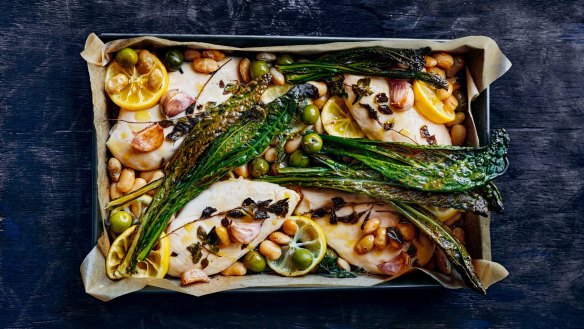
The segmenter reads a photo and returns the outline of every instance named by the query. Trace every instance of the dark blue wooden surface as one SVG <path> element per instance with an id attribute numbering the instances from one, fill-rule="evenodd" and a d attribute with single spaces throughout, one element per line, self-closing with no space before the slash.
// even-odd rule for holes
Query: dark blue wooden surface
<path id="1" fill-rule="evenodd" d="M 358 326 L 431 328 L 550 327 L 584 327 L 584 148 L 582 144 L 584 117 L 584 55 L 584 6 L 581 1 L 465 1 L 428 1 L 422 3 L 366 0 L 356 1 L 267 0 L 198 1 L 43 1 L 0 1 L 0 328 L 153 327 L 310 327 L 345 328 Z M 95 243 L 91 238 L 91 98 L 85 62 L 78 55 L 89 32 L 181 33 L 430 38 L 453 38 L 471 35 L 487 35 L 496 40 L 515 66 L 491 88 L 491 128 L 506 127 L 511 135 L 511 169 L 497 181 L 506 198 L 506 212 L 495 215 L 492 225 L 493 258 L 508 268 L 510 276 L 482 297 L 470 291 L 428 290 L 355 293 L 276 293 L 219 295 L 197 298 L 179 295 L 129 295 L 105 304 L 84 293 L 78 265 Z"/>

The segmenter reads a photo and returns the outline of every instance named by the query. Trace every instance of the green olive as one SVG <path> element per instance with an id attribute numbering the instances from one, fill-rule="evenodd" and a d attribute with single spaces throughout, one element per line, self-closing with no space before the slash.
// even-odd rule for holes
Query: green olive
<path id="1" fill-rule="evenodd" d="M 124 67 L 129 68 L 135 66 L 138 61 L 138 55 L 136 51 L 130 48 L 123 48 L 117 52 L 115 59 L 118 63 Z"/>
<path id="2" fill-rule="evenodd" d="M 181 66 L 183 62 L 184 58 L 183 52 L 180 50 L 176 48 L 172 48 L 170 49 L 165 51 L 162 57 L 162 60 L 166 67 L 169 71 L 181 71 Z"/>
<path id="3" fill-rule="evenodd" d="M 311 133 L 306 135 L 302 138 L 302 147 L 305 152 L 311 154 L 319 152 L 322 148 L 323 144 L 322 138 L 317 134 L 315 133 Z"/>
<path id="4" fill-rule="evenodd" d="M 294 63 L 293 57 L 288 54 L 283 54 L 278 57 L 277 62 L 278 65 L 285 65 Z"/>
<path id="5" fill-rule="evenodd" d="M 308 250 L 304 248 L 297 248 L 299 249 L 295 250 L 292 256 L 292 260 L 297 269 L 302 270 L 306 269 L 313 263 L 314 259 L 312 253 Z"/>
<path id="6" fill-rule="evenodd" d="M 254 250 L 252 250 L 247 253 L 244 258 L 244 264 L 246 268 L 253 272 L 258 273 L 264 271 L 264 270 L 266 266 L 266 261 L 264 257 L 258 252 Z"/>
<path id="7" fill-rule="evenodd" d="M 304 107 L 302 112 L 301 119 L 305 124 L 310 125 L 314 125 L 318 120 L 320 116 L 319 110 L 317 106 L 311 104 Z"/>
<path id="8" fill-rule="evenodd" d="M 251 175 L 256 178 L 262 177 L 263 176 L 267 174 L 269 170 L 269 163 L 264 159 L 260 157 L 254 159 L 251 164 Z"/>
<path id="9" fill-rule="evenodd" d="M 310 163 L 310 159 L 303 151 L 299 150 L 297 150 L 290 155 L 289 160 L 289 165 L 293 167 L 303 167 L 301 168 L 307 167 Z"/>
<path id="10" fill-rule="evenodd" d="M 269 73 L 270 69 L 268 65 L 265 61 L 261 60 L 256 61 L 252 62 L 251 67 L 251 78 L 254 79 L 258 78 L 262 76 L 267 73 Z"/>
<path id="11" fill-rule="evenodd" d="M 130 227 L 133 221 L 132 216 L 128 212 L 124 211 L 117 211 L 111 215 L 109 220 L 110 224 L 110 229 L 113 233 L 120 234 Z"/>

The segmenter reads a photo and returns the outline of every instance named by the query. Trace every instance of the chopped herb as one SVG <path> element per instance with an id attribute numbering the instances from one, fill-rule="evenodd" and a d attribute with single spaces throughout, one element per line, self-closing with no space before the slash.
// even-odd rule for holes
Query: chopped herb
<path id="1" fill-rule="evenodd" d="M 209 264 L 208 258 L 204 258 L 201 262 L 201 269 L 205 269 Z"/>
<path id="2" fill-rule="evenodd" d="M 212 214 L 217 211 L 217 209 L 209 206 L 203 210 L 201 217 L 201 219 L 203 219 L 211 217 Z"/>
<path id="3" fill-rule="evenodd" d="M 203 255 L 202 253 L 201 246 L 200 242 L 196 242 L 186 248 L 191 253 L 192 259 L 193 264 L 198 264 L 201 259 Z"/>
<path id="4" fill-rule="evenodd" d="M 226 217 L 224 217 L 221 222 L 221 224 L 222 226 L 227 228 L 228 227 L 231 225 L 231 221 Z"/>
<path id="5" fill-rule="evenodd" d="M 339 208 L 345 205 L 346 203 L 343 198 L 339 197 L 332 197 L 331 200 L 333 204 L 333 208 Z"/>
<path id="6" fill-rule="evenodd" d="M 234 94 L 240 89 L 240 85 L 238 81 L 236 81 L 232 83 L 229 83 L 226 85 L 225 86 L 223 94 L 225 95 L 228 94 Z"/>
<path id="7" fill-rule="evenodd" d="M 259 220 L 263 220 L 269 218 L 269 216 L 266 210 L 262 209 L 257 209 L 254 214 L 254 219 Z"/>
<path id="8" fill-rule="evenodd" d="M 394 126 L 394 122 L 387 122 L 382 124 L 383 129 L 387 131 L 392 130 Z"/>
<path id="9" fill-rule="evenodd" d="M 429 132 L 428 127 L 429 126 L 425 125 L 420 128 L 420 133 L 421 137 L 426 138 L 430 137 L 430 133 Z"/>
<path id="10" fill-rule="evenodd" d="M 372 94 L 373 93 L 370 88 L 371 77 L 366 77 L 364 78 L 357 80 L 357 84 L 353 84 L 351 87 L 353 91 L 355 94 L 355 99 L 352 104 L 354 105 L 355 104 L 359 102 L 363 96 L 368 96 Z"/>
<path id="11" fill-rule="evenodd" d="M 314 210 L 311 215 L 311 216 L 312 219 L 316 219 L 321 218 L 328 214 L 328 212 L 327 210 L 323 208 L 319 208 L 319 209 Z"/>
<path id="12" fill-rule="evenodd" d="M 202 241 L 206 241 L 207 237 L 207 233 L 202 226 L 199 226 L 197 230 L 197 237 Z"/>
<path id="13" fill-rule="evenodd" d="M 336 225 L 338 223 L 337 218 L 336 212 L 334 207 L 332 208 L 331 209 L 329 215 L 329 223 L 333 225 Z"/>
<path id="14" fill-rule="evenodd" d="M 378 120 L 379 118 L 379 116 L 376 110 L 368 104 L 360 103 L 358 104 L 368 111 L 369 118 L 374 120 Z"/>
<path id="15" fill-rule="evenodd" d="M 269 200 L 260 201 L 257 203 L 257 207 L 260 209 L 262 209 L 268 207 L 272 201 L 271 199 L 267 199 Z"/>
<path id="16" fill-rule="evenodd" d="M 345 216 L 337 216 L 337 221 L 349 224 L 353 224 L 357 223 L 359 218 L 355 212 L 353 212 Z"/>
<path id="17" fill-rule="evenodd" d="M 220 239 L 217 233 L 216 232 L 216 227 L 214 226 L 209 232 L 205 240 L 205 243 L 210 246 L 218 246 L 220 243 Z"/>
<path id="18" fill-rule="evenodd" d="M 344 87 L 344 76 L 342 75 L 337 75 L 329 78 L 324 81 L 326 82 L 329 92 L 330 90 L 331 96 L 337 96 L 347 100 L 348 96 L 348 95 Z"/>
<path id="19" fill-rule="evenodd" d="M 227 212 L 227 216 L 235 218 L 241 218 L 246 216 L 247 215 L 245 211 L 240 208 L 237 208 L 235 209 L 230 210 Z"/>
<path id="20" fill-rule="evenodd" d="M 225 84 L 223 80 L 220 80 L 218 85 L 219 85 L 220 88 L 224 88 L 225 86 Z"/>
<path id="21" fill-rule="evenodd" d="M 254 200 L 250 198 L 246 198 L 242 203 L 242 206 L 246 207 L 251 205 L 256 203 L 255 202 Z"/>
<path id="22" fill-rule="evenodd" d="M 174 125 L 174 122 L 171 120 L 162 120 L 157 123 L 163 128 L 166 128 Z"/>
<path id="23" fill-rule="evenodd" d="M 317 272 L 325 275 L 329 277 L 340 278 L 352 278 L 356 277 L 356 274 L 346 271 L 338 266 L 337 262 L 338 258 L 337 254 L 331 249 L 327 248 L 325 255 L 323 259 L 316 268 Z"/>
<path id="24" fill-rule="evenodd" d="M 288 198 L 287 198 L 280 200 L 272 204 L 268 207 L 268 211 L 273 213 L 278 216 L 283 216 L 287 214 L 289 209 Z"/>
<path id="25" fill-rule="evenodd" d="M 175 257 L 179 255 L 175 252 L 173 250 L 170 256 L 173 257 Z"/>
<path id="26" fill-rule="evenodd" d="M 400 244 L 404 243 L 403 242 L 403 239 L 400 232 L 394 227 L 388 227 L 386 231 L 386 236 L 387 234 L 388 239 L 398 242 Z"/>
<path id="27" fill-rule="evenodd" d="M 432 135 L 428 137 L 427 140 L 430 145 L 437 145 L 437 141 L 435 135 Z"/>
<path id="28" fill-rule="evenodd" d="M 410 244 L 409 248 L 408 248 L 407 252 L 410 257 L 414 257 L 416 255 L 417 249 L 415 245 L 414 244 Z"/>

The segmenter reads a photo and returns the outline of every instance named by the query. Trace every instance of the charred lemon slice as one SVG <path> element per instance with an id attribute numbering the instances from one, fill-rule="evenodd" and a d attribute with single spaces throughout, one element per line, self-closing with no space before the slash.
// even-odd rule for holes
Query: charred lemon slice
<path id="1" fill-rule="evenodd" d="M 308 218 L 299 216 L 293 216 L 288 219 L 294 220 L 298 227 L 298 230 L 287 245 L 281 245 L 281 256 L 275 260 L 267 260 L 268 266 L 278 274 L 291 277 L 304 275 L 308 273 L 317 266 L 324 257 L 327 247 L 324 233 L 320 227 L 315 222 Z"/>
<path id="2" fill-rule="evenodd" d="M 170 242 L 168 237 L 164 237 L 159 240 L 145 260 L 137 263 L 136 269 L 136 273 L 132 274 L 131 277 L 147 277 L 162 278 L 167 274 L 170 258 Z M 117 268 L 121 264 L 132 241 L 137 224 L 127 229 L 114 240 L 108 252 L 106 259 L 106 272 L 108 277 L 113 280 L 118 280 L 125 276 L 121 273 L 117 272 Z"/>
<path id="3" fill-rule="evenodd" d="M 350 138 L 361 138 L 365 136 L 355 120 L 353 118 L 344 100 L 337 96 L 333 96 L 326 102 L 321 111 L 321 118 L 324 129 L 329 135 Z"/>
<path id="4" fill-rule="evenodd" d="M 166 69 L 162 62 L 154 55 L 142 49 L 137 65 L 128 67 L 124 67 L 117 61 L 112 61 L 107 68 L 105 80 L 105 90 L 115 104 L 126 110 L 135 111 L 145 110 L 152 107 L 157 104 L 162 96 L 168 90 L 169 78 Z"/>

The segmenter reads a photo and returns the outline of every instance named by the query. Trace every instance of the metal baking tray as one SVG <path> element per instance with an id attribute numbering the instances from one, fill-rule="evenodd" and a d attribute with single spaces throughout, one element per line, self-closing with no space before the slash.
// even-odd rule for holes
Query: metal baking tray
<path id="1" fill-rule="evenodd" d="M 410 40 L 412 39 L 380 38 L 328 37 L 294 36 L 269 36 L 247 35 L 212 35 L 190 34 L 135 34 L 113 33 L 101 33 L 98 38 L 107 43 L 114 40 L 131 38 L 143 36 L 150 36 L 183 42 L 194 41 L 237 47 L 257 47 L 291 45 L 320 44 L 336 42 L 382 41 Z M 434 289 L 442 287 L 439 283 L 421 272 L 414 272 L 384 283 L 368 287 L 252 287 L 219 292 L 220 294 L 285 292 L 304 292 L 311 291 L 315 292 L 336 291 L 365 291 L 395 289 Z M 471 104 L 471 109 L 481 146 L 488 143 L 490 129 L 489 124 L 489 91 L 487 87 Z M 92 151 L 92 225 L 92 241 L 96 241 L 102 233 L 102 220 L 99 208 L 97 185 L 97 161 L 95 129 L 91 128 L 93 132 Z M 138 292 L 143 293 L 175 293 L 177 292 L 151 287 L 146 287 Z M 445 40 L 427 39 L 430 41 L 447 41 Z"/>

